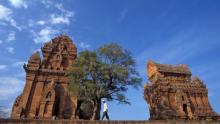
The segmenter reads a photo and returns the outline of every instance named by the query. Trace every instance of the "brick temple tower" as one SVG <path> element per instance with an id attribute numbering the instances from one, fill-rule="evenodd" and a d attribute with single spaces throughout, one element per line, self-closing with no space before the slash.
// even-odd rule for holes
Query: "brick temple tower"
<path id="1" fill-rule="evenodd" d="M 150 120 L 171 119 L 211 119 L 216 120 L 220 119 L 220 116 L 214 112 L 208 100 L 208 91 L 205 85 L 202 80 L 197 77 L 191 78 L 191 72 L 187 65 L 168 65 L 156 63 L 150 60 L 147 65 L 148 80 L 151 82 L 147 83 L 144 88 L 144 96 L 146 101 L 147 101 L 150 112 Z"/>
<path id="2" fill-rule="evenodd" d="M 43 58 L 41 59 L 39 51 L 33 54 L 28 61 L 27 66 L 25 63 L 24 67 L 26 74 L 26 83 L 22 94 L 16 98 L 12 109 L 11 116 L 13 118 L 52 118 L 52 116 L 56 116 L 60 119 L 74 119 L 76 118 L 75 114 L 75 110 L 77 105 L 77 101 L 75 97 L 70 96 L 68 90 L 68 86 L 69 82 L 66 73 L 67 68 L 71 65 L 77 54 L 77 50 L 71 39 L 68 36 L 62 35 L 53 39 L 49 42 L 45 43 L 44 47 L 42 48 L 42 52 Z"/>

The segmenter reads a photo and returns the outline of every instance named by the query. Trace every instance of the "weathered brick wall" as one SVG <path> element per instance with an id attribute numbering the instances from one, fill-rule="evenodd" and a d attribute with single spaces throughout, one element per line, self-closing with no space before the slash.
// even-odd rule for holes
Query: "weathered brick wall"
<path id="1" fill-rule="evenodd" d="M 0 124 L 220 124 L 220 121 L 77 121 L 61 120 L 36 120 L 30 119 L 26 120 L 10 119 L 0 119 Z"/>

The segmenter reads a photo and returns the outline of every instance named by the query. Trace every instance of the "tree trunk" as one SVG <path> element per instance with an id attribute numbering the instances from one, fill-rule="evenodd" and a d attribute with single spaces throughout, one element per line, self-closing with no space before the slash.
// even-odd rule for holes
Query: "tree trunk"
<path id="1" fill-rule="evenodd" d="M 99 120 L 100 118 L 101 102 L 101 99 L 93 101 L 94 104 L 93 113 L 91 120 Z"/>

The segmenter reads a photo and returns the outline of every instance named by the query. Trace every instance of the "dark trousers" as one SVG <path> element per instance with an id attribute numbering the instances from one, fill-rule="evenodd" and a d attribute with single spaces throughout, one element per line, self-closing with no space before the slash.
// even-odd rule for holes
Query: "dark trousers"
<path id="1" fill-rule="evenodd" d="M 104 113 L 103 111 L 102 119 L 103 121 L 104 117 L 106 117 L 108 121 L 109 119 L 108 112 L 106 110 Z"/>

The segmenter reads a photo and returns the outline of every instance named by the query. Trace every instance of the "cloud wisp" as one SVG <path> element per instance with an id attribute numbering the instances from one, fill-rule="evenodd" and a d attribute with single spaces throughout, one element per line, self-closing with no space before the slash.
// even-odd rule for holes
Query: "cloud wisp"
<path id="1" fill-rule="evenodd" d="M 39 43 L 43 43 L 48 41 L 53 37 L 58 34 L 61 34 L 63 30 L 63 26 L 66 25 L 70 25 L 71 23 L 71 18 L 74 17 L 74 12 L 68 10 L 63 7 L 63 4 L 48 0 L 44 0 L 40 2 L 45 6 L 46 9 L 54 9 L 58 12 L 48 13 L 46 15 L 47 18 L 43 18 L 38 20 L 29 20 L 29 26 L 33 28 L 30 31 L 34 39 L 34 42 L 38 44 Z M 57 29 L 59 29 L 62 28 L 62 31 Z M 37 28 L 35 27 L 39 27 Z M 40 30 L 39 28 L 40 27 Z"/>
<path id="2" fill-rule="evenodd" d="M 14 48 L 12 47 L 7 47 L 6 49 L 8 53 L 14 54 Z"/>
<path id="3" fill-rule="evenodd" d="M 9 0 L 9 1 L 13 7 L 18 8 L 25 7 L 23 8 L 28 8 L 28 6 L 26 0 Z"/>
<path id="4" fill-rule="evenodd" d="M 8 23 L 13 27 L 14 27 L 20 31 L 22 30 L 22 28 L 18 26 L 16 21 L 12 18 L 13 11 L 10 9 L 0 4 L 0 20 L 4 21 L 4 22 Z"/>
<path id="5" fill-rule="evenodd" d="M 15 36 L 15 32 L 10 32 L 8 35 L 7 42 L 10 42 L 16 40 Z"/>
<path id="6" fill-rule="evenodd" d="M 50 20 L 51 24 L 63 24 L 61 23 L 69 25 L 70 23 L 70 17 L 72 17 L 72 15 L 68 15 L 62 16 L 54 14 L 52 14 L 50 15 L 51 19 L 51 22 Z"/>
<path id="7" fill-rule="evenodd" d="M 31 31 L 34 38 L 34 42 L 37 43 L 41 43 L 48 42 L 51 38 L 57 34 L 58 34 L 58 31 L 50 27 L 46 27 L 42 29 L 38 32 L 32 31 L 34 30 Z"/>
<path id="8" fill-rule="evenodd" d="M 87 49 L 90 48 L 90 45 L 84 42 L 80 42 L 79 45 L 79 47 L 83 49 Z"/>
<path id="9" fill-rule="evenodd" d="M 0 65 L 0 70 L 3 70 L 7 68 L 7 65 Z"/>
<path id="10" fill-rule="evenodd" d="M 56 13 L 52 13 L 48 16 L 51 18 L 47 19 L 43 19 L 36 22 L 36 24 L 40 25 L 51 24 L 49 25 L 64 24 L 69 25 L 71 21 L 70 21 L 72 17 L 74 17 L 75 14 L 74 11 L 70 11 L 64 8 L 63 6 L 64 5 L 60 3 L 56 3 L 49 0 L 44 0 L 40 2 L 45 6 L 45 7 L 49 9 L 51 8 L 56 9 L 58 10 L 60 14 Z"/>

